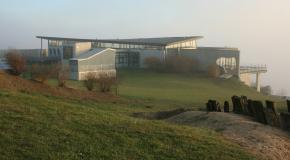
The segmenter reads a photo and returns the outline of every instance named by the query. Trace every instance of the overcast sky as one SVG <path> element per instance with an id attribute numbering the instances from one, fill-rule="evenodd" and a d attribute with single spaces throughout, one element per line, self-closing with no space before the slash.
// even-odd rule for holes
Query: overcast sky
<path id="1" fill-rule="evenodd" d="M 36 35 L 59 36 L 82 38 L 126 38 L 200 35 L 205 37 L 197 43 L 201 46 L 219 46 L 238 47 L 241 51 L 241 56 L 242 64 L 267 64 L 269 72 L 263 76 L 263 85 L 270 85 L 275 89 L 276 93 L 285 92 L 290 95 L 290 0 L 141 0 L 48 0 L 1 0 L 0 7 L 0 48 L 39 48 L 40 42 L 35 37 Z"/>

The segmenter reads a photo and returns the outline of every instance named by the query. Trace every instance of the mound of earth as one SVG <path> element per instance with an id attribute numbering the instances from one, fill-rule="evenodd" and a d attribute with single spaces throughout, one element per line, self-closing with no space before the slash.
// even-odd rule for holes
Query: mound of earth
<path id="1" fill-rule="evenodd" d="M 95 92 L 83 91 L 70 88 L 65 88 L 55 87 L 40 83 L 29 80 L 27 80 L 17 76 L 13 76 L 8 74 L 4 72 L 0 72 L 0 87 L 1 89 L 5 89 L 11 91 L 18 91 L 28 93 L 38 93 L 44 95 L 62 97 L 68 98 L 87 99 L 97 101 L 108 101 L 115 100 L 118 98 L 114 96 L 109 94 L 103 94 Z"/>
<path id="2" fill-rule="evenodd" d="M 213 112 L 209 113 L 197 111 L 188 111 L 174 116 L 166 119 L 166 121 L 177 124 L 187 125 L 197 127 L 205 128 L 214 130 L 222 134 L 225 138 L 238 144 L 246 149 L 267 159 L 278 160 L 290 159 L 290 143 L 289 134 L 278 129 L 273 127 L 254 122 L 251 118 L 244 116 L 228 113 L 221 113 Z"/>

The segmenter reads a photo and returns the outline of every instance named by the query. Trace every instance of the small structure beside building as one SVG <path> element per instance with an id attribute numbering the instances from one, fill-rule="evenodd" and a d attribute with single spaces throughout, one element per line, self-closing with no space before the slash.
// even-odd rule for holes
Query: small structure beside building
<path id="1" fill-rule="evenodd" d="M 71 79 L 80 80 L 84 80 L 86 77 L 87 73 L 95 73 L 97 74 L 104 71 L 109 74 L 114 75 L 116 74 L 116 61 L 115 63 L 116 50 L 108 48 L 107 49 L 103 48 L 95 48 L 97 49 L 92 49 L 85 53 L 79 55 L 74 58 L 70 59 L 69 63 L 71 72 Z"/>

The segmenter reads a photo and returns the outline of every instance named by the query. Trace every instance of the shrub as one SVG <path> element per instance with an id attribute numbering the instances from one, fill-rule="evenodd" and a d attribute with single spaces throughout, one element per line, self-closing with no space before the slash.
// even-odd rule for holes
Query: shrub
<path id="1" fill-rule="evenodd" d="M 179 55 L 171 55 L 166 58 L 165 65 L 166 70 L 170 72 L 177 73 L 192 73 L 196 71 L 198 67 L 198 62 L 191 58 Z"/>
<path id="2" fill-rule="evenodd" d="M 162 62 L 159 58 L 155 57 L 149 57 L 145 59 L 145 64 L 147 68 L 153 71 L 171 72 L 174 73 L 192 73 L 196 71 L 198 67 L 198 62 L 191 58 L 179 55 L 169 55 L 168 57 L 167 55 L 165 62 Z"/>
<path id="3" fill-rule="evenodd" d="M 69 66 L 67 65 L 57 64 L 56 66 L 55 64 L 55 68 L 54 71 L 53 71 L 58 82 L 58 86 L 61 87 L 66 87 L 66 82 L 69 78 Z"/>
<path id="4" fill-rule="evenodd" d="M 13 75 L 17 75 L 18 76 L 20 75 L 25 71 L 26 61 L 24 57 L 15 51 L 12 51 L 8 52 L 6 56 L 8 64 L 10 65 L 11 69 L 12 70 L 10 70 Z"/>
<path id="5" fill-rule="evenodd" d="M 87 90 L 92 91 L 94 88 L 97 81 L 97 77 L 95 73 L 91 72 L 87 74 L 86 73 L 85 80 L 83 81 L 85 88 L 86 86 Z"/>
<path id="6" fill-rule="evenodd" d="M 117 82 L 117 78 L 116 76 L 105 72 L 101 72 L 101 74 L 100 72 L 97 78 L 97 82 L 100 88 L 99 88 L 101 92 L 110 92 L 113 85 L 116 85 L 118 81 Z"/>
<path id="7" fill-rule="evenodd" d="M 272 90 L 271 86 L 265 86 L 261 87 L 261 93 L 265 94 L 266 95 L 272 95 Z"/>
<path id="8" fill-rule="evenodd" d="M 221 70 L 220 72 L 220 68 L 217 64 L 213 64 L 209 66 L 208 69 L 208 75 L 213 78 L 218 78 L 216 77 L 220 76 Z"/>
<path id="9" fill-rule="evenodd" d="M 53 67 L 52 69 L 51 65 L 43 64 L 33 64 L 31 67 L 31 79 L 38 82 L 43 83 L 47 81 L 47 79 L 53 76 L 54 72 Z"/>
<path id="10" fill-rule="evenodd" d="M 162 71 L 163 67 L 163 63 L 162 62 L 159 58 L 155 57 L 147 57 L 144 62 L 145 66 L 150 70 L 155 71 Z"/>

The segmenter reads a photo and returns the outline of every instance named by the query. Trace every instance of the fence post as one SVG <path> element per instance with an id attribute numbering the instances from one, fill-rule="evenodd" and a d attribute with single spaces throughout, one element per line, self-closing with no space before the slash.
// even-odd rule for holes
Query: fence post
<path id="1" fill-rule="evenodd" d="M 224 111 L 225 113 L 229 113 L 229 103 L 230 102 L 226 101 L 224 103 Z"/>
<path id="2" fill-rule="evenodd" d="M 275 103 L 271 101 L 266 101 L 266 117 L 269 124 L 273 126 L 280 126 L 279 119 L 279 118 L 276 111 L 275 107 Z"/>
<path id="3" fill-rule="evenodd" d="M 260 101 L 253 101 L 253 103 L 252 101 L 255 112 L 255 117 L 257 121 L 262 123 L 264 124 L 268 124 L 267 121 L 263 105 L 264 104 Z"/>
<path id="4" fill-rule="evenodd" d="M 290 113 L 290 100 L 287 100 L 288 113 Z"/>

